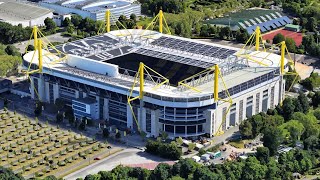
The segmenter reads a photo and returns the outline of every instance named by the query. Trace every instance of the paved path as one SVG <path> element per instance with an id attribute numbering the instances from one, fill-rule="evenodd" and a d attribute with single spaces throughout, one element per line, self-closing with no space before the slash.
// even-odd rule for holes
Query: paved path
<path id="1" fill-rule="evenodd" d="M 68 39 L 70 38 L 61 36 L 61 33 L 55 33 L 57 34 L 53 34 L 45 37 L 52 43 L 53 42 L 62 42 L 60 43 L 64 42 L 68 41 Z M 22 42 L 16 43 L 15 42 L 14 46 L 19 49 L 19 52 L 23 53 L 25 52 L 25 48 L 26 48 L 28 44 L 29 46 L 29 40 L 27 40 Z M 30 40 L 30 44 L 33 45 L 33 40 L 34 39 Z M 46 42 L 48 41 L 46 40 L 42 40 Z"/>
<path id="2" fill-rule="evenodd" d="M 65 177 L 64 178 L 64 179 L 69 180 L 75 180 L 78 178 L 85 178 L 86 175 L 91 174 L 95 174 L 99 172 L 100 171 L 109 171 L 121 164 L 126 165 L 139 163 L 143 163 L 158 162 L 167 161 L 167 160 L 151 155 L 138 149 L 133 148 L 129 148 L 117 153 L 112 155 L 102 160 L 88 166 L 80 170 L 70 174 Z"/>

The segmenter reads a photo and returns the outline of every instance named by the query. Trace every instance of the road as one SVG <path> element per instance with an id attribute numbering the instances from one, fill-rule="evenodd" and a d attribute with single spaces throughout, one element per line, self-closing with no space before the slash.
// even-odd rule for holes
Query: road
<path id="1" fill-rule="evenodd" d="M 82 169 L 68 175 L 64 177 L 64 179 L 69 180 L 75 180 L 78 178 L 85 178 L 86 175 L 91 174 L 96 174 L 100 171 L 109 171 L 121 164 L 124 165 L 134 164 L 141 163 L 145 163 L 156 162 L 167 161 L 167 160 L 151 155 L 138 149 L 133 148 L 129 148 L 117 153 L 112 155 L 106 158 L 88 166 Z"/>
<path id="2" fill-rule="evenodd" d="M 45 37 L 51 42 L 64 42 L 68 41 L 68 39 L 70 38 L 61 36 L 61 33 L 58 33 L 51 35 Z M 26 46 L 29 45 L 29 40 L 27 40 L 22 42 L 16 43 L 15 42 L 14 46 L 19 49 L 19 52 L 24 53 L 25 51 Z M 31 46 L 34 42 L 32 38 L 30 41 Z M 47 40 L 43 40 L 43 38 L 40 38 L 44 41 L 47 42 Z"/>

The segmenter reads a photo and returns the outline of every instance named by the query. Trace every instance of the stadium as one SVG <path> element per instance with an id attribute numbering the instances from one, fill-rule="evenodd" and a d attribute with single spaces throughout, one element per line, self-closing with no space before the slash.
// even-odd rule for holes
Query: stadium
<path id="1" fill-rule="evenodd" d="M 158 136 L 163 132 L 168 133 L 169 137 L 195 137 L 203 135 L 217 136 L 233 126 L 237 126 L 246 118 L 274 107 L 280 103 L 284 96 L 285 82 L 283 78 L 284 71 L 288 61 L 284 57 L 284 51 L 280 55 L 259 51 L 260 44 L 258 40 L 254 50 L 246 50 L 184 38 L 162 33 L 162 27 L 159 32 L 149 30 L 133 29 L 111 31 L 100 35 L 71 42 L 58 46 L 49 48 L 42 48 L 41 44 L 35 44 L 37 50 L 26 53 L 23 57 L 23 65 L 29 72 L 31 97 L 44 102 L 53 103 L 59 98 L 63 100 L 72 107 L 76 119 L 81 121 L 83 117 L 89 118 L 98 123 L 108 123 L 123 129 L 127 128 L 145 132 L 150 136 Z"/>
<path id="2" fill-rule="evenodd" d="M 5 22 L 6 22 L 13 25 L 17 25 L 21 24 L 23 28 L 24 27 L 43 26 L 44 26 L 44 21 L 47 17 L 51 18 L 53 17 L 53 13 L 51 10 L 31 4 L 27 3 L 13 2 L 10 1 L 6 2 L 0 2 L 0 21 Z"/>
<path id="3" fill-rule="evenodd" d="M 39 2 L 40 6 L 54 10 L 54 12 L 62 15 L 65 14 L 77 14 L 84 18 L 90 18 L 94 20 L 105 20 L 105 14 L 106 10 L 110 10 L 110 12 L 114 15 L 111 19 L 112 24 L 118 19 L 120 15 L 124 15 L 129 18 L 132 13 L 138 16 L 142 15 L 141 14 L 141 5 L 137 3 L 133 3 L 129 1 L 123 0 L 116 1 L 110 0 L 100 0 L 102 1 L 94 0 L 88 0 L 90 1 L 84 0 L 46 0 Z"/>

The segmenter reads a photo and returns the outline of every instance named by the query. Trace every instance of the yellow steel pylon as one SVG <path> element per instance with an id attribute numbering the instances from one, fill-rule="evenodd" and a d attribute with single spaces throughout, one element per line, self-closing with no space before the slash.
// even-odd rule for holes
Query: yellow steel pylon
<path id="1" fill-rule="evenodd" d="M 133 84 L 129 92 L 129 94 L 127 98 L 129 107 L 130 107 L 131 112 L 136 123 L 138 128 L 138 131 L 141 132 L 141 129 L 137 118 L 133 110 L 133 108 L 131 104 L 131 102 L 138 99 L 141 101 L 143 100 L 144 94 L 145 78 L 144 80 L 145 75 L 149 76 L 153 83 L 157 85 L 150 90 L 155 90 L 159 88 L 163 85 L 170 82 L 169 81 L 169 80 L 154 70 L 144 64 L 145 63 L 140 62 L 138 71 L 135 76 Z M 155 81 L 150 74 L 149 71 L 153 72 L 155 74 L 160 77 L 163 81 L 159 83 L 160 82 Z M 138 82 L 139 84 L 139 95 L 135 97 L 133 97 L 133 93 L 135 86 Z"/>

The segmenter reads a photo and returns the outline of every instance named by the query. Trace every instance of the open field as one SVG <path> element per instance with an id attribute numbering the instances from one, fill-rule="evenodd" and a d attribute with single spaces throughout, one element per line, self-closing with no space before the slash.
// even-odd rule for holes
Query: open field
<path id="1" fill-rule="evenodd" d="M 278 29 L 280 30 L 277 30 L 267 33 L 263 35 L 263 39 L 265 40 L 269 39 L 272 43 L 272 41 L 274 37 L 275 36 L 279 33 L 286 37 L 287 38 L 291 38 L 295 41 L 297 46 L 300 46 L 302 42 L 303 34 L 301 33 L 290 31 L 282 29 Z"/>
<path id="2" fill-rule="evenodd" d="M 0 110 L 0 142 L 1 146 L 0 151 L 0 165 L 11 169 L 16 173 L 20 173 L 27 178 L 54 175 L 58 177 L 73 172 L 73 171 L 90 164 L 90 159 L 93 161 L 95 157 L 104 158 L 110 154 L 110 149 L 106 148 L 107 144 L 98 142 L 94 139 L 85 137 L 80 134 L 54 127 L 45 122 L 45 124 L 39 123 L 37 119 L 33 120 L 10 111 Z"/>

